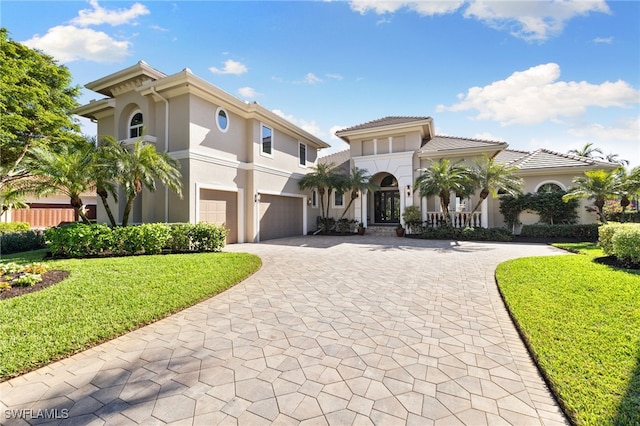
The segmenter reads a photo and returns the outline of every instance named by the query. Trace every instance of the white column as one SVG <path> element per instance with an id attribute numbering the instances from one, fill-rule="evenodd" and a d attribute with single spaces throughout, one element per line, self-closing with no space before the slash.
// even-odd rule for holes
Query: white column
<path id="1" fill-rule="evenodd" d="M 377 155 L 377 139 L 374 138 L 373 140 L 374 154 L 375 155 Z"/>
<path id="2" fill-rule="evenodd" d="M 407 200 L 406 190 L 406 186 L 400 189 L 400 217 L 400 224 L 404 226 L 404 219 L 402 218 L 402 214 L 407 204 L 406 200 Z"/>
<path id="3" fill-rule="evenodd" d="M 303 203 L 303 235 L 307 235 L 308 229 L 308 198 L 306 195 L 302 197 Z"/>
<path id="4" fill-rule="evenodd" d="M 421 197 L 421 202 L 422 218 L 423 222 L 426 221 L 427 217 L 427 197 Z"/>
<path id="5" fill-rule="evenodd" d="M 481 227 L 486 228 L 488 228 L 488 206 L 487 199 L 484 199 L 481 205 Z"/>
<path id="6" fill-rule="evenodd" d="M 389 151 L 387 152 L 392 153 L 392 143 L 393 137 L 389 136 L 391 137 L 388 137 L 388 143 Z"/>
<path id="7" fill-rule="evenodd" d="M 360 191 L 359 196 L 354 205 L 354 214 L 353 218 L 362 222 L 361 217 L 362 219 L 362 201 L 363 193 L 361 192 Z"/>
<path id="8" fill-rule="evenodd" d="M 368 202 L 368 191 L 364 191 L 362 194 L 361 199 L 362 206 L 361 211 L 361 221 L 364 227 L 367 227 L 367 222 Z"/>

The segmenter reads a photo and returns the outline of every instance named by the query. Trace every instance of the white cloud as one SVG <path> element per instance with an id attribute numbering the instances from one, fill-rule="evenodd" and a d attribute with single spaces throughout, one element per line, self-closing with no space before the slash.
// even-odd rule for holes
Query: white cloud
<path id="1" fill-rule="evenodd" d="M 127 41 L 119 41 L 115 40 L 105 33 L 89 29 L 66 25 L 53 27 L 43 36 L 36 35 L 22 43 L 29 47 L 39 49 L 52 56 L 63 63 L 82 59 L 101 63 L 118 62 L 126 58 L 129 54 L 131 43 Z"/>
<path id="2" fill-rule="evenodd" d="M 333 140 L 342 140 L 335 135 L 335 133 L 348 127 L 348 126 L 335 125 L 330 128 L 330 139 Z"/>
<path id="3" fill-rule="evenodd" d="M 438 105 L 437 111 L 450 111 L 455 112 L 473 110 L 477 111 L 476 119 L 499 121 L 502 125 L 523 124 L 536 124 L 551 120 L 558 120 L 562 117 L 574 117 L 584 114 L 588 107 L 617 107 L 624 108 L 636 103 L 640 97 L 640 91 L 623 81 L 611 82 L 607 81 L 601 84 L 592 84 L 585 81 L 558 81 L 560 74 L 560 68 L 555 62 L 533 67 L 525 71 L 514 73 L 506 79 L 494 82 L 484 87 L 471 87 L 466 94 L 459 94 L 460 102 L 450 106 Z"/>
<path id="4" fill-rule="evenodd" d="M 238 75 L 246 73 L 249 69 L 245 65 L 239 62 L 229 59 L 224 62 L 224 68 L 220 69 L 215 67 L 210 67 L 209 69 L 212 73 L 217 74 L 229 74 Z"/>
<path id="5" fill-rule="evenodd" d="M 612 44 L 614 39 L 614 37 L 610 36 L 612 37 L 605 37 L 607 38 L 601 37 L 597 37 L 592 41 L 595 43 L 601 44 L 599 43 L 606 44 Z"/>
<path id="6" fill-rule="evenodd" d="M 389 1 L 367 0 L 355 0 L 350 2 L 351 9 L 362 14 L 371 10 L 377 14 L 393 13 L 403 8 L 414 11 L 421 15 L 432 15 L 445 14 L 454 12 L 464 4 L 464 1 L 459 0 L 455 1 L 450 0 L 444 1 Z"/>
<path id="7" fill-rule="evenodd" d="M 304 78 L 303 83 L 310 84 L 312 85 L 315 84 L 322 82 L 323 80 L 318 77 L 314 74 L 310 72 L 311 73 L 307 73 Z"/>
<path id="8" fill-rule="evenodd" d="M 481 140 L 491 141 L 506 142 L 506 140 L 505 139 L 494 135 L 488 132 L 484 132 L 482 133 L 478 133 L 473 136 L 473 138 Z"/>
<path id="9" fill-rule="evenodd" d="M 477 19 L 494 28 L 501 30 L 508 30 L 513 36 L 530 41 L 541 41 L 560 34 L 567 21 L 575 17 L 593 12 L 610 13 L 610 9 L 604 0 L 585 1 L 581 0 L 568 0 L 566 1 L 513 1 L 471 2 L 465 11 L 463 16 Z"/>
<path id="10" fill-rule="evenodd" d="M 99 5 L 97 0 L 88 0 L 93 9 L 86 9 L 80 10 L 77 17 L 71 20 L 71 23 L 83 27 L 94 25 L 108 24 L 114 26 L 125 24 L 135 24 L 135 19 L 139 16 L 146 15 L 150 13 L 146 6 L 139 3 L 135 3 L 128 9 L 121 9 L 109 10 L 104 8 Z"/>
<path id="11" fill-rule="evenodd" d="M 478 20 L 495 29 L 509 31 L 513 36 L 530 41 L 542 41 L 559 34 L 564 28 L 566 22 L 575 17 L 593 12 L 602 13 L 610 13 L 610 9 L 604 0 L 594 0 L 590 1 L 578 0 L 516 1 L 471 1 L 467 0 L 435 1 L 395 1 L 355 0 L 350 2 L 351 9 L 362 14 L 372 11 L 377 14 L 381 15 L 394 13 L 401 9 L 407 9 L 423 16 L 443 15 L 456 12 L 467 5 L 463 13 L 465 17 Z"/>
<path id="12" fill-rule="evenodd" d="M 620 120 L 613 125 L 608 126 L 598 123 L 592 123 L 573 128 L 569 130 L 570 135 L 587 138 L 594 140 L 607 140 L 636 141 L 637 144 L 640 133 L 640 116 L 634 118 L 628 117 Z"/>
<path id="13" fill-rule="evenodd" d="M 282 111 L 277 109 L 271 111 L 286 120 L 301 128 L 311 134 L 319 138 L 323 138 L 322 132 L 320 128 L 316 122 L 312 120 L 297 119 L 293 115 L 287 114 Z"/>
<path id="14" fill-rule="evenodd" d="M 238 93 L 243 97 L 249 99 L 256 98 L 259 94 L 254 88 L 250 87 L 242 87 L 238 89 Z"/>
<path id="15" fill-rule="evenodd" d="M 329 78 L 337 80 L 343 80 L 343 76 L 339 74 L 331 73 L 329 73 L 324 75 L 328 78 Z"/>

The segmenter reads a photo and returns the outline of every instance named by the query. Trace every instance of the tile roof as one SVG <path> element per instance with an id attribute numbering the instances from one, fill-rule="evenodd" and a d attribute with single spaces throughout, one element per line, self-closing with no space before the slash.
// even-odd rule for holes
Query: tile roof
<path id="1" fill-rule="evenodd" d="M 437 135 L 427 142 L 417 153 L 425 153 L 463 149 L 482 148 L 495 148 L 499 149 L 507 147 L 507 142 L 485 140 Z"/>
<path id="2" fill-rule="evenodd" d="M 417 121 L 422 121 L 431 119 L 431 117 L 405 116 L 389 116 L 354 126 L 343 129 L 336 132 L 338 134 L 343 132 L 368 129 L 393 125 L 409 123 Z"/>
<path id="3" fill-rule="evenodd" d="M 337 169 L 341 169 L 344 173 L 349 173 L 350 169 L 350 161 L 351 157 L 349 149 L 338 152 L 323 157 L 319 157 L 317 161 L 318 163 L 327 164 L 333 163 Z"/>
<path id="4" fill-rule="evenodd" d="M 560 153 L 545 149 L 539 149 L 530 153 L 522 151 L 518 153 L 525 154 L 518 157 L 511 153 L 504 154 L 500 153 L 498 156 L 500 160 L 507 160 L 502 162 L 506 162 L 518 167 L 524 171 L 551 168 L 597 167 L 612 168 L 617 167 L 617 164 L 586 157 L 577 156 L 572 154 Z"/>
<path id="5" fill-rule="evenodd" d="M 510 149 L 506 149 L 498 153 L 495 157 L 495 161 L 502 164 L 506 163 L 510 163 L 520 159 L 523 157 L 532 154 L 528 151 L 523 151 Z"/>

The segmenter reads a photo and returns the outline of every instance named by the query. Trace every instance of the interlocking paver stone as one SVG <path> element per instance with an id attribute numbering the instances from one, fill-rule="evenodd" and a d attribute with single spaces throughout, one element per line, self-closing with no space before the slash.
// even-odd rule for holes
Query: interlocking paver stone
<path id="1" fill-rule="evenodd" d="M 437 425 L 468 424 L 567 425 L 567 421 L 534 366 L 507 313 L 492 277 L 498 262 L 524 256 L 560 254 L 559 250 L 543 245 L 432 241 L 369 236 L 345 237 L 297 237 L 252 244 L 227 246 L 226 250 L 252 252 L 262 257 L 263 267 L 244 282 L 212 298 L 158 322 L 41 369 L 0 384 L 0 405 L 8 410 L 33 407 L 54 409 L 71 408 L 68 419 L 53 424 L 202 424 L 363 425 L 380 424 Z M 8 425 L 37 424 L 36 419 L 1 419 Z"/>

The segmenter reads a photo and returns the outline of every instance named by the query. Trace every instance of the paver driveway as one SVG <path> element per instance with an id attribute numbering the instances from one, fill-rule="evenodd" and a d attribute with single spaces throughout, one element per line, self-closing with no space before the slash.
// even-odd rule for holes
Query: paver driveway
<path id="1" fill-rule="evenodd" d="M 250 424 L 349 424 L 538 425 L 567 424 L 530 359 L 502 304 L 493 278 L 496 264 L 510 258 L 561 253 L 552 247 L 537 245 L 428 241 L 382 237 L 299 237 L 263 243 L 230 246 L 226 250 L 254 252 L 263 258 L 263 267 L 249 279 L 224 293 L 159 322 L 0 385 L 3 424 L 25 424 L 14 418 L 18 412 L 35 424 L 54 414 L 62 424 Z"/>

